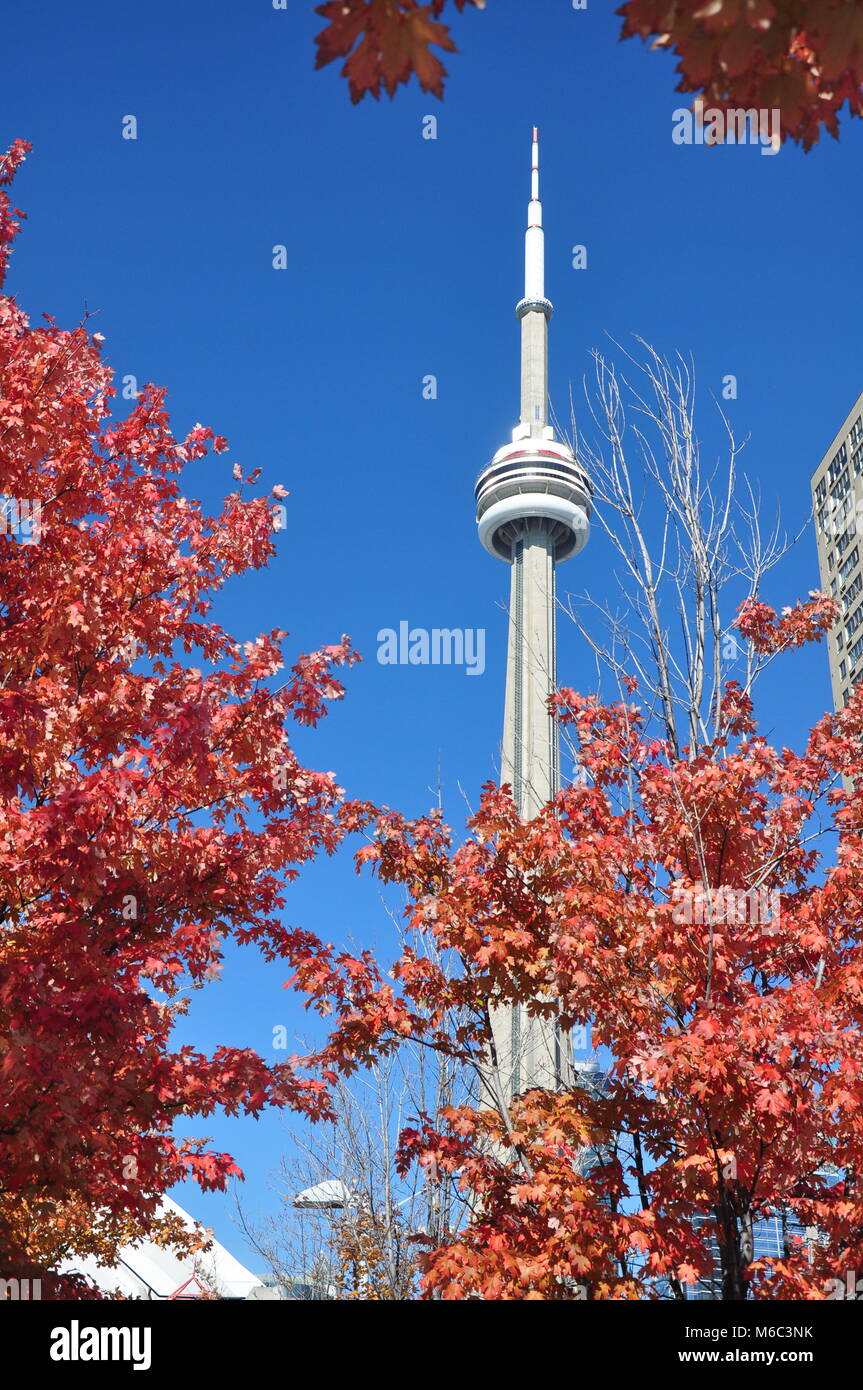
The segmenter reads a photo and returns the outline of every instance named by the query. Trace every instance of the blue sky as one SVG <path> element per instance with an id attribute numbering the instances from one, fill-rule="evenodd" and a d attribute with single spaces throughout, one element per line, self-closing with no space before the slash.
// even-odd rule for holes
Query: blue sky
<path id="1" fill-rule="evenodd" d="M 394 99 L 353 107 L 335 66 L 314 73 L 313 1 L 213 0 L 206 7 L 151 0 L 145 6 L 15 2 L 6 12 L 2 144 L 22 136 L 35 144 L 14 191 L 28 218 L 13 261 L 9 285 L 35 319 L 44 310 L 71 326 L 89 306 L 115 372 L 166 385 L 177 431 L 202 420 L 230 438 L 233 452 L 189 469 L 186 490 L 214 507 L 231 486 L 234 459 L 289 488 L 288 522 L 271 569 L 233 583 L 216 616 L 240 637 L 284 625 L 293 651 L 308 650 L 348 632 L 367 660 L 348 676 L 348 699 L 297 745 L 311 765 L 335 770 L 347 790 L 415 814 L 428 808 L 440 780 L 446 810 L 456 823 L 496 768 L 503 691 L 505 568 L 480 549 L 473 520 L 472 481 L 518 416 L 517 322 L 531 124 L 541 126 L 548 293 L 553 300 L 551 396 L 562 415 L 603 335 L 641 334 L 662 349 L 693 354 L 706 395 L 733 372 L 739 388 L 728 414 L 749 443 L 743 460 L 771 515 L 777 500 L 790 531 L 806 521 L 809 477 L 860 390 L 859 178 L 863 125 L 844 121 L 841 143 L 764 158 L 756 148 L 685 148 L 672 143 L 673 61 L 633 41 L 620 45 L 611 5 L 595 0 L 577 13 L 566 0 L 490 0 L 486 11 L 452 19 L 459 46 L 442 105 L 412 86 Z M 274 1025 L 300 1032 L 304 1020 L 281 986 L 285 971 L 246 952 L 231 955 L 224 979 L 196 999 L 181 1036 L 207 1049 L 223 1041 L 269 1050 Z M 371 883 L 357 882 L 347 859 L 316 865 L 290 892 L 289 919 L 332 939 L 386 944 L 390 928 Z M 487 629 L 486 670 L 378 665 L 375 634 L 405 618 L 414 626 Z M 764 682 L 764 712 L 776 738 L 792 743 L 830 702 L 825 651 L 810 648 Z M 266 1181 L 286 1143 L 282 1120 L 272 1114 L 258 1122 L 215 1120 L 192 1127 L 232 1152 L 248 1176 L 244 1198 L 253 1216 L 274 1204 Z M 819 582 L 811 530 L 770 582 L 767 599 L 793 603 Z M 608 548 L 599 539 L 561 572 L 560 587 L 615 598 Z M 175 1195 L 244 1257 L 225 1198 L 187 1187 Z M 562 623 L 558 672 L 563 683 L 590 688 L 594 670 L 578 637 Z M 572 245 L 588 246 L 588 269 L 571 268 Z M 438 117 L 438 139 L 422 139 L 423 116 Z M 123 117 L 137 117 L 138 140 L 122 139 Z M 272 247 L 287 246 L 287 269 L 272 269 Z M 437 376 L 438 399 L 422 399 L 425 375 Z"/>

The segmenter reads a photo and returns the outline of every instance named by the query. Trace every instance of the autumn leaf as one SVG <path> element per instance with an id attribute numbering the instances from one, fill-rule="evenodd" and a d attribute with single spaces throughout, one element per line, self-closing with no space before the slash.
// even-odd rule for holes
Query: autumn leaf
<path id="1" fill-rule="evenodd" d="M 379 99 L 382 88 L 391 98 L 399 87 L 415 74 L 422 89 L 441 98 L 446 70 L 432 48 L 450 52 L 457 51 L 448 26 L 436 18 L 444 8 L 446 0 L 434 0 L 425 6 L 414 0 L 331 0 L 315 10 L 329 22 L 316 38 L 318 47 L 316 68 L 322 67 L 338 58 L 347 58 L 341 73 L 347 77 L 352 101 L 357 104 L 367 93 Z M 483 9 L 485 0 L 453 0 L 459 12 L 469 3 Z"/>

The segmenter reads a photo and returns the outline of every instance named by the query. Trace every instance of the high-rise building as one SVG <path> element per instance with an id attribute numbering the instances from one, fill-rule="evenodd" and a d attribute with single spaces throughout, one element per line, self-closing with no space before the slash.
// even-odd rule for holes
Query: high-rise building
<path id="1" fill-rule="evenodd" d="M 780 1261 L 801 1249 L 810 1249 L 817 1241 L 817 1232 L 804 1226 L 791 1210 L 783 1209 L 752 1223 L 752 1251 L 751 1262 L 762 1260 Z M 684 1286 L 685 1299 L 692 1301 L 721 1301 L 723 1283 L 720 1251 L 717 1235 L 711 1234 L 706 1245 L 713 1262 L 713 1270 L 710 1276 L 699 1281 L 692 1287 Z M 703 1219 L 696 1218 L 693 1225 L 697 1229 Z"/>
<path id="2" fill-rule="evenodd" d="M 501 780 L 511 785 L 520 816 L 532 819 L 559 788 L 559 748 L 556 724 L 548 710 L 548 698 L 556 683 L 556 615 L 555 574 L 557 565 L 580 551 L 588 540 L 591 509 L 591 484 L 567 444 L 557 439 L 548 419 L 548 325 L 554 310 L 545 295 L 542 208 L 539 196 L 538 135 L 533 128 L 531 194 L 525 243 L 525 293 L 515 309 L 521 325 L 521 410 L 511 441 L 500 448 L 478 477 L 475 490 L 479 538 L 488 552 L 511 566 L 511 584 Z M 554 1087 L 566 1079 L 568 1068 L 555 1022 L 530 1018 L 523 1007 L 492 1008 L 495 1045 L 511 1094 L 531 1086 Z"/>
<path id="3" fill-rule="evenodd" d="M 863 397 L 861 393 L 814 473 L 811 483 L 818 555 L 822 589 L 841 602 L 843 611 L 840 620 L 828 636 L 828 656 L 835 709 L 841 709 L 847 701 L 851 690 L 863 674 L 863 517 Z"/>
<path id="4" fill-rule="evenodd" d="M 821 1239 L 817 1227 L 806 1227 L 790 1205 L 781 1205 L 772 1212 L 754 1221 L 752 1227 L 752 1251 L 750 1262 L 762 1260 L 781 1261 L 794 1254 L 805 1252 L 810 1260 Z M 714 1222 L 710 1222 L 711 1229 L 706 1246 L 713 1262 L 713 1270 L 707 1278 L 698 1281 L 694 1287 L 683 1289 L 687 1300 L 714 1301 L 722 1298 L 722 1274 L 720 1250 Z M 808 1181 L 818 1180 L 828 1190 L 845 1181 L 843 1170 L 825 1162 Z M 659 1291 L 662 1297 L 671 1297 L 671 1292 L 666 1280 L 659 1282 Z M 694 1230 L 704 1226 L 708 1219 L 704 1216 L 695 1216 L 693 1223 Z"/>

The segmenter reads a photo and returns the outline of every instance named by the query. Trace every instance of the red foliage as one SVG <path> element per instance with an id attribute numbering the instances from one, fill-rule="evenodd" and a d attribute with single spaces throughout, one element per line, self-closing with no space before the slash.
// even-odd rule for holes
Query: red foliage
<path id="1" fill-rule="evenodd" d="M 678 54 L 679 91 L 700 93 L 711 107 L 721 110 L 754 108 L 781 111 L 781 134 L 809 148 L 817 142 L 822 127 L 838 138 L 838 113 L 846 101 L 851 115 L 863 115 L 863 10 L 858 0 L 627 0 L 617 12 L 624 18 L 623 37 L 637 36 Z"/>
<path id="2" fill-rule="evenodd" d="M 432 51 L 433 46 L 448 52 L 457 51 L 448 26 L 437 19 L 446 6 L 446 0 L 432 0 L 427 4 L 419 4 L 417 0 L 330 0 L 316 9 L 329 23 L 317 36 L 318 54 L 315 66 L 319 68 L 338 58 L 347 57 L 341 73 L 347 77 L 352 101 L 357 104 L 368 92 L 378 100 L 382 89 L 392 97 L 400 84 L 407 83 L 414 73 L 422 89 L 440 97 L 447 72 L 440 60 Z M 485 0 L 452 0 L 459 12 L 469 4 L 484 9 Z"/>
<path id="3" fill-rule="evenodd" d="M 410 1037 L 475 1069 L 485 1065 L 491 1042 L 489 1001 L 521 1003 L 533 1014 L 559 1017 L 564 1030 L 587 1025 L 611 1072 L 604 1087 L 522 1093 L 505 1111 L 465 1105 L 412 1123 L 401 1136 L 400 1164 L 418 1163 L 432 1182 L 455 1182 L 472 1197 L 468 1224 L 423 1255 L 425 1293 L 450 1298 L 543 1299 L 656 1297 L 658 1278 L 689 1285 L 712 1271 L 711 1236 L 727 1251 L 725 1297 L 820 1298 L 863 1258 L 863 1068 L 863 812 L 863 693 L 812 729 L 803 754 L 773 750 L 758 732 L 749 695 L 730 685 L 723 696 L 729 720 L 717 741 L 674 758 L 664 743 L 647 738 L 637 704 L 607 706 L 565 690 L 555 703 L 578 745 L 584 780 L 565 789 L 533 822 L 521 823 L 507 789 L 486 787 L 465 843 L 455 848 L 437 812 L 412 822 L 358 803 L 344 808 L 343 824 L 371 835 L 357 861 L 408 892 L 408 937 L 392 966 L 322 948 L 298 962 L 293 983 L 332 1024 L 329 1041 L 309 1063 L 322 1074 L 349 1073 Z M 778 619 L 770 609 L 748 604 L 738 626 L 759 651 L 812 641 L 832 619 L 832 604 L 819 596 Z M 781 1211 L 819 1230 L 819 1245 L 809 1252 L 792 1236 L 786 1258 L 747 1262 L 742 1225 Z M 816 810 L 840 837 L 833 865 L 809 841 Z"/>
<path id="4" fill-rule="evenodd" d="M 744 637 L 751 641 L 756 651 L 761 654 L 771 654 L 799 647 L 826 634 L 841 614 L 841 605 L 824 592 L 813 592 L 808 603 L 784 609 L 780 617 L 768 605 L 753 599 L 742 605 L 735 624 Z"/>
<path id="5" fill-rule="evenodd" d="M 11 244 L 21 225 L 15 221 L 15 216 L 21 217 L 25 215 L 18 209 L 13 207 L 7 194 L 0 192 L 0 288 L 3 285 L 7 271 Z M 32 147 L 28 142 L 19 139 L 14 141 L 7 152 L 0 159 L 0 189 L 9 185 L 16 171 Z"/>
<path id="6" fill-rule="evenodd" d="M 163 391 L 147 385 L 126 420 L 111 419 L 112 376 L 87 328 L 33 327 L 11 297 L 0 297 L 0 493 L 5 502 L 0 558 L 3 641 L 0 650 L 0 1173 L 0 1275 L 9 1276 L 82 1241 L 42 1239 L 75 1204 L 77 1237 L 113 1214 L 146 1225 L 164 1189 L 189 1174 L 204 1188 L 221 1187 L 237 1165 L 201 1141 L 176 1141 L 170 1132 L 177 1116 L 259 1112 L 264 1104 L 290 1105 L 316 1117 L 326 1111 L 325 1083 L 300 1077 L 293 1061 L 271 1066 L 249 1048 L 218 1047 L 211 1056 L 169 1043 L 173 1017 L 184 1008 L 178 989 L 198 986 L 217 972 L 225 938 L 256 944 L 269 959 L 296 951 L 299 937 L 281 922 L 284 883 L 303 862 L 338 845 L 340 793 L 331 774 L 306 770 L 291 749 L 285 721 L 316 722 L 342 690 L 333 670 L 355 659 L 347 640 L 300 659 L 280 685 L 271 679 L 283 668 L 280 631 L 241 645 L 210 619 L 212 600 L 229 577 L 266 564 L 274 549 L 272 499 L 231 494 L 213 518 L 179 491 L 178 477 L 189 463 L 227 445 L 201 424 L 179 441 L 171 433 Z M 0 267 L 17 228 L 5 192 L 0 197 Z M 5 184 L 28 148 L 17 141 L 0 165 Z"/>
<path id="7" fill-rule="evenodd" d="M 734 110 L 780 111 L 780 137 L 801 143 L 807 151 L 818 141 L 822 128 L 838 139 L 839 113 L 847 101 L 850 115 L 863 115 L 863 11 L 858 0 L 628 0 L 616 11 L 623 19 L 622 38 L 637 37 L 678 55 L 679 91 L 701 95 L 708 107 L 725 113 Z M 391 95 L 415 73 L 423 90 L 442 97 L 446 69 L 432 50 L 457 51 L 448 26 L 438 19 L 448 0 L 329 0 L 316 8 L 328 23 L 317 36 L 317 68 L 344 57 L 343 71 L 355 104 L 369 92 L 378 99 L 382 89 Z M 451 0 L 459 11 L 469 4 L 484 9 L 485 0 Z"/>

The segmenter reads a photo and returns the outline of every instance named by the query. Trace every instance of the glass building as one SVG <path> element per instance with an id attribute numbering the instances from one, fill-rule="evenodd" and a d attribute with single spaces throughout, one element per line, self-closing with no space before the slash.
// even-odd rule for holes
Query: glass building
<path id="1" fill-rule="evenodd" d="M 805 1246 L 811 1246 L 817 1239 L 817 1233 L 811 1228 L 805 1228 L 792 1211 L 785 1210 L 753 1223 L 753 1261 L 770 1258 L 781 1259 L 790 1251 L 798 1249 L 801 1243 Z M 717 1236 L 712 1234 L 707 1245 L 713 1259 L 714 1271 L 710 1278 L 699 1282 L 694 1286 L 683 1286 L 687 1300 L 716 1301 L 722 1298 L 722 1275 L 719 1245 Z"/>

